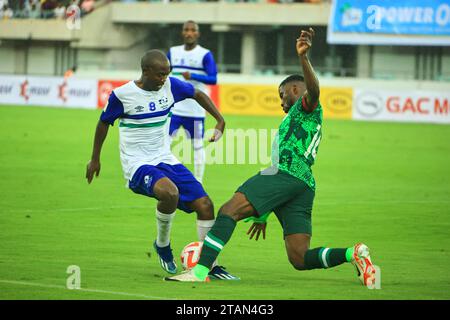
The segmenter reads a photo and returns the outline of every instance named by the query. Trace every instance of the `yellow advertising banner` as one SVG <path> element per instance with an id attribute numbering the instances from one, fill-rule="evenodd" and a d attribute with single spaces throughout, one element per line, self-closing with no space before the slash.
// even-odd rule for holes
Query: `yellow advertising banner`
<path id="1" fill-rule="evenodd" d="M 233 84 L 221 84 L 219 90 L 220 109 L 224 114 L 247 115 L 278 115 L 282 112 L 280 100 L 276 86 L 272 85 L 255 85 Z"/>
<path id="2" fill-rule="evenodd" d="M 320 100 L 323 110 L 323 115 L 325 119 L 352 119 L 353 88 L 345 87 L 326 87 L 322 88 L 321 87 Z"/>
<path id="3" fill-rule="evenodd" d="M 279 97 L 276 85 L 255 85 L 233 84 L 221 84 L 219 87 L 219 100 L 221 112 L 225 114 L 246 115 L 266 115 L 279 116 L 282 114 L 281 101 Z M 325 87 L 321 89 L 321 95 L 320 100 L 322 105 L 325 118 L 346 119 L 351 119 L 352 115 L 353 88 L 347 88 Z"/>

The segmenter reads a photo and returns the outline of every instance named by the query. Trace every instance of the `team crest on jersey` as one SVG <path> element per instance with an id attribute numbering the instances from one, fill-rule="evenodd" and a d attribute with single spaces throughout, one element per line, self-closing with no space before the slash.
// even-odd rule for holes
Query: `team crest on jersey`
<path id="1" fill-rule="evenodd" d="M 167 97 L 164 97 L 160 99 L 159 98 L 158 103 L 160 105 L 167 104 L 169 100 Z"/>
<path id="2" fill-rule="evenodd" d="M 168 108 L 169 106 L 168 101 L 169 103 L 169 99 L 166 97 L 164 97 L 158 100 L 158 104 L 162 110 L 164 110 Z"/>

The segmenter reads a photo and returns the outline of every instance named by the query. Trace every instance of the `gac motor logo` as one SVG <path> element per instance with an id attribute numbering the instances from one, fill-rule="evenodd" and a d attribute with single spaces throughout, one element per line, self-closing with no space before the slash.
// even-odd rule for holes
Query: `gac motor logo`
<path id="1" fill-rule="evenodd" d="M 226 103 L 228 103 L 231 108 L 236 109 L 243 109 L 248 108 L 251 104 L 252 99 L 251 94 L 249 91 L 241 88 L 233 88 L 229 90 L 229 91 L 226 95 L 225 99 Z"/>
<path id="2" fill-rule="evenodd" d="M 386 108 L 388 112 L 393 113 L 425 114 L 429 114 L 431 113 L 443 115 L 449 115 L 449 103 L 448 99 L 444 98 L 419 97 L 417 98 L 408 97 L 390 96 L 386 102 Z"/>
<path id="3" fill-rule="evenodd" d="M 373 117 L 382 111 L 383 107 L 383 103 L 382 99 L 378 94 L 371 92 L 364 92 L 358 96 L 356 102 L 356 108 L 359 113 L 364 116 L 369 117 Z"/>

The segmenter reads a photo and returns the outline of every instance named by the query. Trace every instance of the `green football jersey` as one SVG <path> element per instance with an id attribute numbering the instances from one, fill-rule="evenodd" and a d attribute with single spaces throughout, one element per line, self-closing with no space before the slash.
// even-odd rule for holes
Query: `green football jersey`
<path id="1" fill-rule="evenodd" d="M 278 169 L 295 177 L 303 181 L 315 191 L 315 181 L 312 172 L 311 167 L 314 163 L 322 135 L 322 108 L 320 102 L 312 113 L 307 113 L 302 109 L 302 96 L 291 108 L 281 123 L 272 148 L 272 161 L 274 165 L 278 164 Z"/>

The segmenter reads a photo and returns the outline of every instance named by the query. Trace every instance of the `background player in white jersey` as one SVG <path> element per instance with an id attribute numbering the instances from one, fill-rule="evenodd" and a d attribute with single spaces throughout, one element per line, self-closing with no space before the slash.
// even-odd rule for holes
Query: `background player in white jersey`
<path id="1" fill-rule="evenodd" d="M 89 184 L 100 172 L 100 155 L 102 146 L 108 132 L 109 125 L 113 125 L 115 120 L 119 120 L 120 156 L 123 171 L 129 187 L 133 192 L 158 199 L 156 214 L 157 220 L 157 238 L 154 243 L 162 268 L 169 273 L 177 273 L 177 268 L 170 245 L 170 235 L 171 225 L 177 207 L 187 213 L 196 212 L 198 237 L 201 242 L 214 223 L 214 211 L 212 202 L 201 185 L 187 168 L 182 165 L 170 151 L 170 140 L 168 132 L 168 121 L 172 107 L 175 103 L 187 98 L 193 98 L 217 120 L 216 131 L 209 141 L 217 141 L 222 135 L 225 125 L 224 119 L 207 95 L 190 84 L 168 76 L 170 72 L 170 64 L 164 53 L 158 50 L 150 50 L 141 59 L 142 76 L 139 80 L 129 82 L 113 91 L 110 96 L 107 104 L 101 115 L 96 128 L 92 157 L 87 166 L 86 177 Z M 210 270 L 213 278 L 234 278 L 221 267 L 217 265 Z"/>
<path id="2" fill-rule="evenodd" d="M 200 35 L 199 26 L 193 21 L 188 21 L 183 24 L 182 35 L 184 43 L 183 45 L 171 47 L 167 55 L 172 67 L 172 75 L 177 77 L 194 85 L 195 88 L 208 94 L 208 89 L 207 84 L 216 84 L 217 80 L 217 68 L 212 53 L 198 44 L 198 39 Z M 170 135 L 174 136 L 180 127 L 184 127 L 187 137 L 191 139 L 194 151 L 194 176 L 201 182 L 203 178 L 205 165 L 205 152 L 203 142 L 204 129 L 205 111 L 194 99 L 186 99 L 175 104 L 172 113 L 170 128 Z"/>

